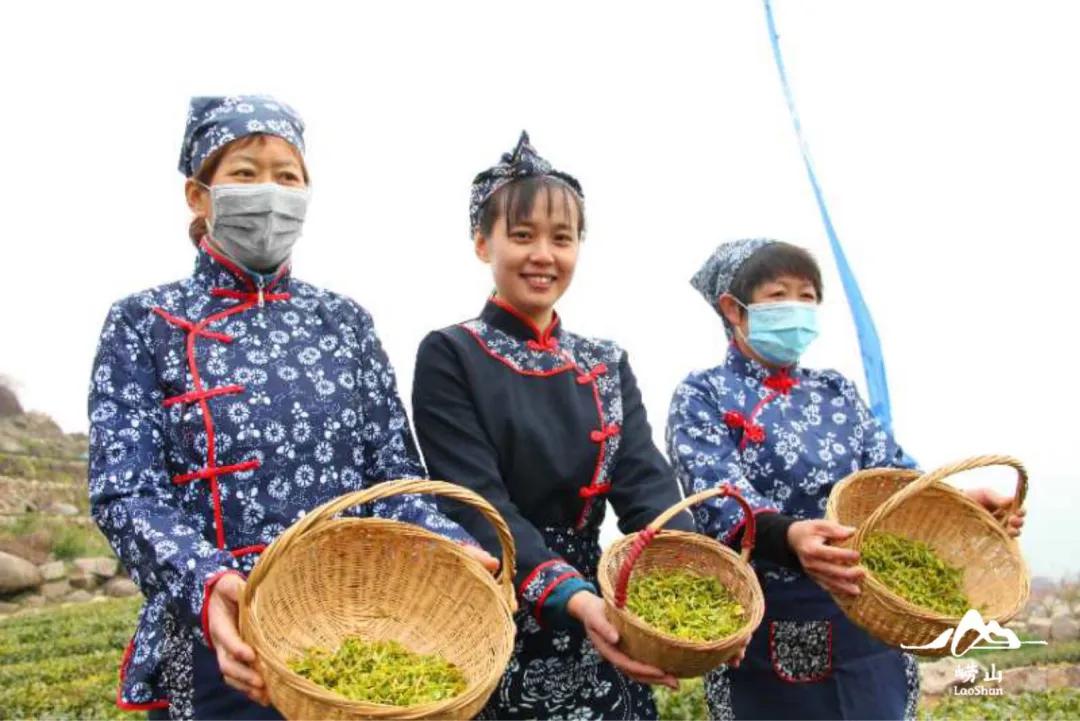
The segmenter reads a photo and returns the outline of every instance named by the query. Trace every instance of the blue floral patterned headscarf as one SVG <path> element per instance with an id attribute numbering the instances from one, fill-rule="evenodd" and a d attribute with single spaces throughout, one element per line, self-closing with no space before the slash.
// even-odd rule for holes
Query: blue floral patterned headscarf
<path id="1" fill-rule="evenodd" d="M 470 232 L 475 233 L 480 224 L 483 206 L 501 187 L 516 179 L 532 176 L 547 176 L 556 178 L 564 183 L 583 201 L 583 193 L 580 183 L 571 175 L 554 169 L 548 161 L 539 156 L 531 145 L 527 132 L 523 130 L 516 147 L 511 153 L 504 153 L 498 164 L 476 175 L 472 184 L 470 204 Z"/>
<path id="2" fill-rule="evenodd" d="M 757 238 L 738 240 L 720 244 L 691 279 L 690 283 L 703 297 L 710 306 L 723 320 L 726 333 L 730 337 L 733 332 L 718 305 L 720 297 L 730 291 L 732 283 L 738 271 L 747 260 L 759 250 L 778 241 L 770 239 Z"/>
<path id="3" fill-rule="evenodd" d="M 208 156 L 226 144 L 244 136 L 259 133 L 275 135 L 289 142 L 303 154 L 305 149 L 303 139 L 304 123 L 298 114 L 289 106 L 265 95 L 240 96 L 208 97 L 193 97 L 190 102 L 184 138 L 179 161 L 179 170 L 187 177 L 194 177 Z"/>

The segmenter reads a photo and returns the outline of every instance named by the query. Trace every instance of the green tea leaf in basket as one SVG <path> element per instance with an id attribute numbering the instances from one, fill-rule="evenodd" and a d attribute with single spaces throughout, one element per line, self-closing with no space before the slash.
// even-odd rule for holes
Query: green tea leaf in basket
<path id="1" fill-rule="evenodd" d="M 928 544 L 886 532 L 874 532 L 864 540 L 861 550 L 861 563 L 870 571 L 890 590 L 917 606 L 951 616 L 962 616 L 971 606 L 962 586 L 963 571 L 950 565 L 940 558 Z"/>
<path id="2" fill-rule="evenodd" d="M 366 641 L 358 637 L 350 637 L 345 639 L 337 651 L 332 653 L 320 648 L 308 649 L 304 656 L 289 662 L 289 666 L 293 671 L 319 685 L 352 700 L 397 706 L 411 706 L 449 699 L 463 692 L 467 686 L 466 679 L 456 666 L 435 655 L 423 655 L 411 652 L 395 641 Z"/>
<path id="3" fill-rule="evenodd" d="M 704 576 L 685 570 L 656 570 L 633 574 L 628 589 L 626 607 L 648 625 L 661 632 L 686 640 L 703 642 L 719 640 L 739 630 L 745 622 L 745 610 L 733 595 L 716 578 Z"/>

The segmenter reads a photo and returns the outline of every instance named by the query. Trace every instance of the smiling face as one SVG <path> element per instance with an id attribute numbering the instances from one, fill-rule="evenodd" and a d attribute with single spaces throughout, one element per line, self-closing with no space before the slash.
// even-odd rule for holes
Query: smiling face
<path id="1" fill-rule="evenodd" d="M 580 203 L 570 190 L 556 180 L 548 178 L 530 178 L 502 188 L 488 203 L 495 203 L 475 237 L 475 250 L 478 257 L 491 266 L 496 288 L 496 296 L 527 316 L 542 330 L 552 321 L 554 305 L 567 289 L 572 281 L 580 247 Z"/>

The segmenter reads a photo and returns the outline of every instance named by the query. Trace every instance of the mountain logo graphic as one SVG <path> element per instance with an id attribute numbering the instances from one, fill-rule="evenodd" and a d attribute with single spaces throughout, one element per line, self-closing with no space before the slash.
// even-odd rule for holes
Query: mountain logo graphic
<path id="1" fill-rule="evenodd" d="M 937 638 L 925 645 L 900 645 L 903 649 L 912 651 L 929 650 L 939 650 L 949 646 L 951 654 L 955 657 L 961 657 L 973 649 L 1000 650 L 1013 650 L 1025 645 L 1046 645 L 1047 641 L 1021 641 L 1013 631 L 1002 627 L 997 621 L 993 620 L 987 623 L 977 609 L 969 609 L 962 618 L 956 629 L 948 629 L 940 634 Z M 961 652 L 957 651 L 963 638 L 974 631 L 979 636 Z"/>

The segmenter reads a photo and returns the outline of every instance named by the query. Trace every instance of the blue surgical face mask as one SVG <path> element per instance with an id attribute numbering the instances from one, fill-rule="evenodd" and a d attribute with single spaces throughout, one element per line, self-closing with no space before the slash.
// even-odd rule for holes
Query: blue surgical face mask
<path id="1" fill-rule="evenodd" d="M 787 366 L 795 364 L 819 333 L 817 304 L 800 301 L 784 301 L 752 304 L 747 306 L 735 299 L 748 313 L 748 333 L 742 337 L 756 353 L 769 362 L 778 365 Z M 741 330 L 735 329 L 742 335 Z"/>

